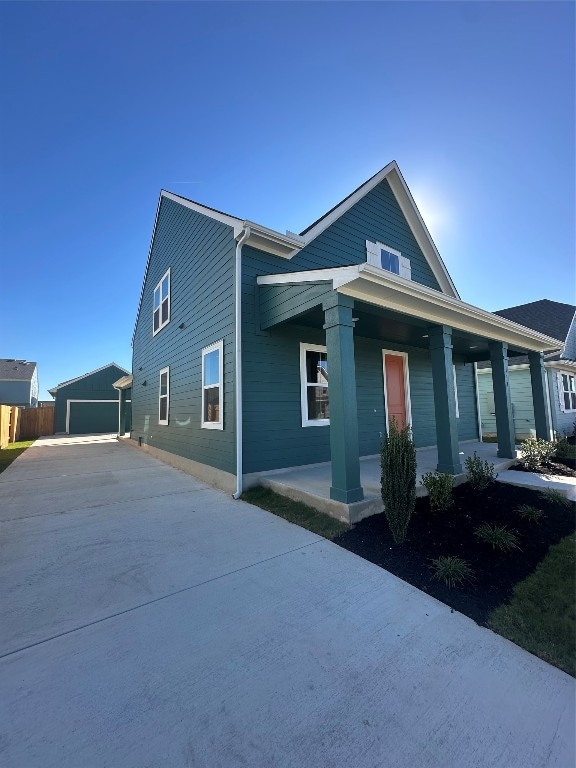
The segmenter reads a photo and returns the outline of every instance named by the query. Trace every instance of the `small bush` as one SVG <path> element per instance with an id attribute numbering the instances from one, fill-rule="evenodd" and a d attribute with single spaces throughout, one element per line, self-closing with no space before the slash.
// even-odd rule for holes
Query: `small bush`
<path id="1" fill-rule="evenodd" d="M 521 447 L 522 455 L 520 461 L 528 471 L 537 471 L 542 468 L 542 465 L 550 459 L 556 450 L 556 444 L 552 442 L 541 439 L 530 438 L 521 443 Z"/>
<path id="2" fill-rule="evenodd" d="M 423 474 L 422 479 L 422 483 L 428 491 L 430 507 L 433 511 L 445 511 L 453 505 L 453 499 L 452 494 L 454 483 L 454 479 L 452 475 L 436 471 Z"/>
<path id="3" fill-rule="evenodd" d="M 516 513 L 524 520 L 531 522 L 539 522 L 545 514 L 541 510 L 537 508 L 527 504 L 523 504 L 516 509 Z"/>
<path id="4" fill-rule="evenodd" d="M 562 437 L 556 441 L 555 445 L 555 449 L 554 456 L 563 459 L 572 460 L 572 461 L 576 460 L 576 445 L 569 444 L 567 437 Z"/>
<path id="5" fill-rule="evenodd" d="M 483 461 L 475 451 L 473 455 L 465 460 L 465 465 L 468 476 L 468 481 L 473 489 L 477 491 L 483 491 L 496 481 L 498 474 L 495 472 L 494 465 L 487 461 Z"/>
<path id="6" fill-rule="evenodd" d="M 439 581 L 443 581 L 448 587 L 452 588 L 461 584 L 466 581 L 472 581 L 474 577 L 473 571 L 467 562 L 460 558 L 455 556 L 442 556 L 432 560 L 433 578 Z"/>
<path id="7" fill-rule="evenodd" d="M 518 538 L 513 531 L 509 530 L 506 526 L 500 526 L 487 524 L 483 524 L 475 530 L 475 535 L 481 540 L 492 545 L 493 549 L 497 549 L 503 552 L 509 551 L 513 549 L 520 549 Z"/>
<path id="8" fill-rule="evenodd" d="M 383 440 L 381 448 L 381 493 L 384 506 L 384 512 L 394 539 L 396 543 L 404 543 L 410 519 L 415 506 L 416 498 L 415 494 L 416 484 L 416 453 L 409 426 L 399 429 L 395 419 L 393 419 L 387 437 Z"/>
<path id="9" fill-rule="evenodd" d="M 562 508 L 571 508 L 574 502 L 568 499 L 564 493 L 556 489 L 549 488 L 540 492 L 540 496 L 546 503 L 554 506 L 558 506 Z"/>

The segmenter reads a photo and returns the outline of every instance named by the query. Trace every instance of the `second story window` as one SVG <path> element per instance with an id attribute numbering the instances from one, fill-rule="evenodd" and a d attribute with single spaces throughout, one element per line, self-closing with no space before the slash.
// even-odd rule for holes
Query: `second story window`
<path id="1" fill-rule="evenodd" d="M 411 269 L 410 260 L 402 255 L 399 251 L 384 244 L 377 242 L 366 241 L 367 263 L 389 272 L 391 272 L 407 279 L 411 279 Z"/>
<path id="2" fill-rule="evenodd" d="M 154 290 L 153 309 L 153 335 L 162 329 L 170 321 L 170 269 L 168 269 Z"/>

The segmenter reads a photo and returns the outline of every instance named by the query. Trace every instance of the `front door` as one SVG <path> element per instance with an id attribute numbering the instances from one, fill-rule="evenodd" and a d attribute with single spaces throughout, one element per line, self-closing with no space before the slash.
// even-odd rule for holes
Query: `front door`
<path id="1" fill-rule="evenodd" d="M 387 425 L 388 430 L 393 419 L 396 419 L 398 427 L 402 428 L 411 423 L 409 404 L 407 358 L 407 354 L 383 351 L 384 384 Z"/>

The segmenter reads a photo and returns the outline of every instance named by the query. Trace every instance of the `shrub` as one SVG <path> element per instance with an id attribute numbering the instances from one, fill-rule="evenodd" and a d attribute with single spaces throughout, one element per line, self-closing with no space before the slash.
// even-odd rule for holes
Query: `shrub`
<path id="1" fill-rule="evenodd" d="M 548 488 L 540 492 L 541 498 L 547 503 L 554 506 L 558 506 L 562 508 L 571 508 L 574 502 L 567 498 L 565 494 L 558 490 L 552 488 Z"/>
<path id="2" fill-rule="evenodd" d="M 517 514 L 524 520 L 532 522 L 539 522 L 543 516 L 543 512 L 537 508 L 527 504 L 523 504 L 516 509 Z"/>
<path id="3" fill-rule="evenodd" d="M 409 425 L 399 430 L 395 419 L 393 419 L 388 434 L 381 444 L 381 493 L 384 506 L 384 512 L 394 539 L 397 544 L 405 541 L 408 525 L 415 506 L 416 470 L 416 453 Z"/>
<path id="4" fill-rule="evenodd" d="M 465 460 L 465 465 L 468 476 L 468 481 L 473 489 L 477 491 L 483 491 L 493 483 L 499 475 L 495 472 L 494 465 L 486 461 L 482 461 L 475 451 L 473 455 Z"/>
<path id="5" fill-rule="evenodd" d="M 492 545 L 493 549 L 497 549 L 504 552 L 514 549 L 520 549 L 518 538 L 513 531 L 509 530 L 506 526 L 500 526 L 487 524 L 483 524 L 475 530 L 475 535 L 481 540 Z"/>
<path id="6" fill-rule="evenodd" d="M 467 562 L 460 558 L 455 556 L 442 556 L 432 560 L 433 578 L 437 580 L 442 581 L 450 588 L 461 584 L 465 581 L 473 581 L 473 571 Z"/>
<path id="7" fill-rule="evenodd" d="M 429 496 L 430 508 L 434 511 L 444 511 L 450 508 L 453 504 L 452 492 L 454 483 L 454 479 L 452 475 L 436 471 L 423 474 L 422 479 L 422 483 L 428 491 Z"/>
<path id="8" fill-rule="evenodd" d="M 555 445 L 555 449 L 554 456 L 563 459 L 572 460 L 572 461 L 576 460 L 576 445 L 569 444 L 567 437 L 565 436 L 556 441 Z"/>
<path id="9" fill-rule="evenodd" d="M 555 443 L 538 438 L 531 438 L 521 443 L 521 452 L 522 450 L 521 462 L 528 471 L 536 471 L 542 467 L 543 463 L 549 460 L 554 453 L 556 448 Z"/>

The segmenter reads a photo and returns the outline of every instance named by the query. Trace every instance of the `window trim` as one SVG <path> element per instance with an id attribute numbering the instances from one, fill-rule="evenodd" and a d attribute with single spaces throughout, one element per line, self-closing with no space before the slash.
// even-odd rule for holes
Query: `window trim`
<path id="1" fill-rule="evenodd" d="M 565 396 L 569 395 L 570 404 L 572 404 L 572 400 L 576 398 L 571 396 L 576 393 L 576 375 L 565 371 L 560 371 L 560 380 L 559 384 L 561 405 L 564 413 L 572 413 L 576 412 L 576 408 L 571 408 L 573 407 L 566 408 L 565 400 Z M 568 389 L 564 388 L 564 376 L 566 378 Z M 570 389 L 570 380 L 572 380 L 573 389 Z"/>
<path id="2" fill-rule="evenodd" d="M 169 425 L 170 390 L 170 367 L 167 366 L 159 371 L 158 408 L 158 425 Z M 166 419 L 162 420 L 160 417 L 160 406 L 162 398 L 166 398 Z M 161 380 L 163 373 L 167 375 L 166 395 L 161 395 Z"/>
<path id="3" fill-rule="evenodd" d="M 163 275 L 155 287 L 153 293 L 152 320 L 152 324 L 153 336 L 157 335 L 170 321 L 171 317 L 171 269 L 170 266 Z M 168 302 L 168 313 L 167 320 L 163 323 L 161 322 L 162 314 L 162 306 L 161 285 L 167 275 L 168 277 L 168 294 L 167 298 Z M 154 298 L 157 290 L 160 290 L 160 302 L 159 306 L 160 316 L 160 323 L 158 329 L 154 330 L 154 315 L 155 311 L 154 302 Z"/>
<path id="4" fill-rule="evenodd" d="M 224 430 L 224 400 L 223 371 L 223 339 L 222 339 L 202 349 L 201 380 L 201 387 L 202 391 L 201 402 L 201 428 L 206 429 Z M 219 394 L 219 421 L 210 422 L 204 421 L 205 393 L 206 389 L 212 389 L 218 386 Z M 212 385 L 205 386 L 204 382 L 205 362 L 206 355 L 216 350 L 219 350 L 219 381 L 217 385 Z"/>
<path id="5" fill-rule="evenodd" d="M 456 367 L 455 363 L 452 363 L 453 373 L 453 382 L 455 398 L 455 414 L 457 419 L 461 418 L 460 417 L 459 406 L 459 401 L 457 380 L 457 376 Z"/>
<path id="6" fill-rule="evenodd" d="M 308 387 L 306 361 L 306 354 L 308 351 L 315 352 L 322 352 L 327 354 L 327 350 L 326 346 L 322 345 L 309 344 L 304 342 L 300 342 L 300 379 L 301 401 L 301 415 L 302 427 L 321 427 L 330 425 L 330 419 L 308 419 L 308 404 L 307 393 Z"/>

